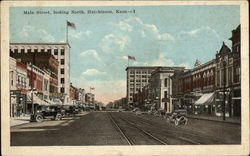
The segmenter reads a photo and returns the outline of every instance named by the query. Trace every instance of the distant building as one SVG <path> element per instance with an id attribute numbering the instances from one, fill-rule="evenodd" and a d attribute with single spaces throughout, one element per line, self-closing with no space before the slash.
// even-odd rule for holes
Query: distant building
<path id="1" fill-rule="evenodd" d="M 95 95 L 92 93 L 86 93 L 85 95 L 85 99 L 86 103 L 90 104 L 94 104 L 95 102 Z"/>
<path id="2" fill-rule="evenodd" d="M 132 107 L 133 103 L 133 98 L 138 91 L 140 90 L 149 83 L 149 78 L 151 75 L 152 71 L 153 71 L 158 67 L 154 67 L 138 66 L 130 66 L 126 68 L 127 76 L 127 89 L 126 93 L 127 97 L 127 102 L 130 107 Z"/>
<path id="3" fill-rule="evenodd" d="M 51 74 L 50 87 L 51 92 L 54 92 L 55 94 L 50 94 L 61 99 L 65 103 L 69 103 L 70 87 L 70 52 L 70 47 L 68 43 L 10 43 L 10 56 L 16 58 L 21 58 L 21 60 L 25 63 L 31 62 L 32 63 L 38 67 L 42 69 L 46 68 L 44 69 L 50 70 Z M 55 88 L 57 91 L 57 93 L 55 93 Z M 57 81 L 57 85 L 56 83 L 55 81 Z"/>

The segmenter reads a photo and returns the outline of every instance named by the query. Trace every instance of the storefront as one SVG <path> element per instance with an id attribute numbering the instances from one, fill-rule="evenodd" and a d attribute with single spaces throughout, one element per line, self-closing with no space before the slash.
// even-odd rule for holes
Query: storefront
<path id="1" fill-rule="evenodd" d="M 22 114 L 26 114 L 27 112 L 27 97 L 25 91 L 26 90 L 11 90 L 10 93 L 10 116 L 13 117 L 18 117 L 22 115 Z"/>
<path id="2" fill-rule="evenodd" d="M 210 115 L 214 115 L 215 113 L 215 93 L 213 92 L 209 92 L 211 93 L 205 93 L 194 103 L 195 107 L 195 114 Z"/>

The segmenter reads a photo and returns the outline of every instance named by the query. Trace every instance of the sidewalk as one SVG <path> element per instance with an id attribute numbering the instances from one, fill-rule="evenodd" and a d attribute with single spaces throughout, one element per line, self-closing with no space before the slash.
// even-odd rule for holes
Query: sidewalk
<path id="1" fill-rule="evenodd" d="M 28 123 L 30 122 L 30 115 L 23 115 L 25 116 L 15 117 L 11 117 L 11 118 L 10 126 L 12 126 L 10 127 L 15 126 Z"/>
<path id="2" fill-rule="evenodd" d="M 198 119 L 203 120 L 207 120 L 211 121 L 222 122 L 236 124 L 241 124 L 241 118 L 239 117 L 226 117 L 226 119 L 227 120 L 223 121 L 223 117 L 221 116 L 213 116 L 197 115 L 187 115 L 188 118 Z"/>

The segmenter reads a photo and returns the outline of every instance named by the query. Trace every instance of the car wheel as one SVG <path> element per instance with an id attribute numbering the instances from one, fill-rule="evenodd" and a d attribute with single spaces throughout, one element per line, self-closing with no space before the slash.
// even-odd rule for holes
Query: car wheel
<path id="1" fill-rule="evenodd" d="M 175 126 L 178 126 L 179 123 L 177 119 L 175 119 Z"/>
<path id="2" fill-rule="evenodd" d="M 185 125 L 187 125 L 188 121 L 187 117 L 186 119 L 185 117 Z"/>
<path id="3" fill-rule="evenodd" d="M 35 118 L 36 121 L 38 122 L 42 122 L 43 120 L 43 116 L 41 115 L 37 115 Z"/>
<path id="4" fill-rule="evenodd" d="M 57 114 L 55 118 L 55 120 L 61 120 L 62 119 L 62 115 L 61 114 Z"/>

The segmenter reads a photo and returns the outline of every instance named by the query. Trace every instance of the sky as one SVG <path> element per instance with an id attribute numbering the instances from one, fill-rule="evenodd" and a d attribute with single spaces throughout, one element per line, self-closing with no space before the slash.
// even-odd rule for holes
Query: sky
<path id="1" fill-rule="evenodd" d="M 75 23 L 76 29 L 68 28 L 68 41 L 71 47 L 70 52 L 70 80 L 75 87 L 84 88 L 88 93 L 90 86 L 96 88 L 92 92 L 96 95 L 96 100 L 106 103 L 126 96 L 126 72 L 125 70 L 128 65 L 127 55 L 136 57 L 136 61 L 129 61 L 129 66 L 183 66 L 187 68 L 192 68 L 197 58 L 203 63 L 215 58 L 216 51 L 219 51 L 223 41 L 231 48 L 231 42 L 228 40 L 231 36 L 231 31 L 237 27 L 240 23 L 240 7 L 237 5 L 209 5 L 205 6 L 199 5 L 194 5 L 184 6 L 181 5 L 177 6 L 131 6 L 121 7 L 117 6 L 107 7 L 12 7 L 10 10 L 10 42 L 40 42 L 45 43 L 49 42 L 56 43 L 66 41 L 66 20 Z M 72 11 L 84 10 L 86 14 L 54 14 L 53 11 Z M 114 13 L 100 14 L 88 14 L 86 10 L 100 10 L 111 11 Z M 37 14 L 29 15 L 22 13 L 25 11 L 43 11 L 50 11 L 51 14 Z M 132 13 L 116 13 L 116 10 L 132 10 Z"/>

